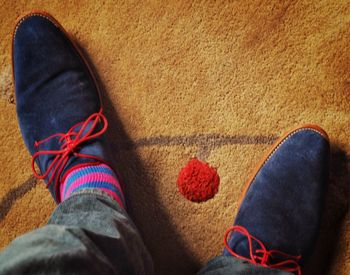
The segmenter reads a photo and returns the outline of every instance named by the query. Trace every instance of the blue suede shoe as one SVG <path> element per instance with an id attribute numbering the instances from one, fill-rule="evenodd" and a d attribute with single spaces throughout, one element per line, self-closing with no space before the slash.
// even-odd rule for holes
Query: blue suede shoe
<path id="1" fill-rule="evenodd" d="M 25 143 L 33 157 L 33 169 L 36 176 L 45 180 L 56 202 L 60 202 L 59 191 L 59 186 L 68 172 L 78 167 L 97 164 L 102 162 L 108 163 L 110 159 L 108 155 L 109 149 L 103 135 L 107 127 L 107 121 L 102 112 L 101 100 L 98 86 L 89 66 L 63 28 L 52 16 L 44 12 L 31 12 L 20 19 L 16 25 L 13 37 L 12 53 L 17 112 L 21 132 Z M 34 162 L 38 165 L 41 174 L 35 171 Z"/>
<path id="2" fill-rule="evenodd" d="M 329 162 L 330 148 L 327 134 L 319 127 L 312 125 L 307 125 L 291 131 L 277 141 L 270 152 L 265 157 L 247 184 L 233 227 L 228 230 L 225 237 L 226 247 L 222 255 L 237 257 L 262 266 L 281 269 L 286 271 L 302 273 L 300 267 L 310 255 L 313 249 L 319 228 L 329 174 Z"/>

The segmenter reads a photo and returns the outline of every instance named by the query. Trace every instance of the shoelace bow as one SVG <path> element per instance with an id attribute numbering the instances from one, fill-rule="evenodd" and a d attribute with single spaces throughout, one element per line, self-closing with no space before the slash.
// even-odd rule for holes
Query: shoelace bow
<path id="1" fill-rule="evenodd" d="M 59 181 L 62 173 L 71 156 L 92 159 L 100 162 L 99 158 L 89 155 L 79 153 L 75 152 L 79 145 L 87 141 L 95 138 L 103 134 L 107 130 L 108 124 L 106 117 L 102 113 L 102 108 L 100 111 L 89 116 L 86 120 L 75 125 L 70 128 L 67 133 L 60 133 L 54 134 L 40 141 L 36 141 L 34 145 L 38 150 L 32 157 L 32 168 L 34 176 L 39 179 L 46 179 L 49 175 L 52 172 L 48 180 L 47 187 L 49 187 L 55 179 L 56 198 L 59 202 L 59 192 L 57 192 L 59 185 Z M 38 172 L 35 167 L 35 160 L 43 155 L 55 155 L 54 159 L 45 171 Z M 54 138 L 59 138 L 58 143 L 61 145 L 59 150 L 39 150 L 39 146 L 44 143 Z M 103 123 L 101 129 L 95 132 L 97 126 L 99 122 Z M 92 123 L 89 130 L 87 130 L 90 123 Z M 82 127 L 78 130 L 76 129 Z"/>
<path id="2" fill-rule="evenodd" d="M 224 240 L 226 248 L 232 256 L 249 262 L 256 265 L 260 265 L 265 267 L 274 268 L 282 270 L 289 272 L 297 272 L 298 275 L 301 275 L 301 268 L 298 262 L 301 258 L 301 256 L 293 256 L 277 250 L 267 250 L 263 243 L 261 241 L 250 234 L 247 229 L 241 226 L 233 226 L 226 231 Z M 247 237 L 249 248 L 250 258 L 244 257 L 236 253 L 232 250 L 228 244 L 228 237 L 231 232 L 238 232 Z M 285 260 L 273 264 L 269 263 L 270 258 L 274 258 L 272 257 L 277 256 L 285 258 Z M 253 240 L 257 242 L 260 248 L 253 251 Z"/>

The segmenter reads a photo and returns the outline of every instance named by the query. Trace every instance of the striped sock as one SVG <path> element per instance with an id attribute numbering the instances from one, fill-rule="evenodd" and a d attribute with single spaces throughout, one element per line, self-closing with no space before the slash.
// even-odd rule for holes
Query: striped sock
<path id="1" fill-rule="evenodd" d="M 72 195 L 73 193 L 88 189 L 97 189 L 106 193 L 113 197 L 118 203 L 122 208 L 125 208 L 125 201 L 124 197 L 123 192 L 116 176 L 112 169 L 108 166 L 104 164 L 100 164 L 98 165 L 88 166 L 76 169 L 69 173 L 64 182 L 61 186 L 60 189 L 61 200 L 63 201 Z"/>

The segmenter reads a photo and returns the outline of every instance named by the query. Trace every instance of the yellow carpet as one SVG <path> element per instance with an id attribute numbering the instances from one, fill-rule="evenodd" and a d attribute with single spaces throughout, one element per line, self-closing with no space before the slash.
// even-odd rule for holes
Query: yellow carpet
<path id="1" fill-rule="evenodd" d="M 45 9 L 56 17 L 68 31 L 72 33 L 89 55 L 104 86 L 107 108 L 117 167 L 126 182 L 131 214 L 153 256 L 158 274 L 193 274 L 204 262 L 222 251 L 224 231 L 233 221 L 242 188 L 252 169 L 275 138 L 292 127 L 308 122 L 320 124 L 329 134 L 332 144 L 331 179 L 325 217 L 317 251 L 307 269 L 309 274 L 350 274 L 350 217 L 347 213 L 350 181 L 350 1 L 332 0 L 272 1 L 268 0 L 238 1 L 78 1 L 12 1 L 0 0 L 0 135 L 1 139 L 0 170 L 0 246 L 4 247 L 17 236 L 45 224 L 55 206 L 43 184 L 32 177 L 30 166 L 30 157 L 22 141 L 16 119 L 10 60 L 11 36 L 16 18 L 25 11 L 33 9 Z M 177 174 L 190 158 L 198 155 L 217 168 L 221 179 L 220 191 L 212 200 L 199 204 L 189 202 L 178 193 L 176 185 Z"/>

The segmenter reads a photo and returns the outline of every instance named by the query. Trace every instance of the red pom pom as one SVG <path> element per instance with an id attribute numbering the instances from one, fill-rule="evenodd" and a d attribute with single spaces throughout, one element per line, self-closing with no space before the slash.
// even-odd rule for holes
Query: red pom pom
<path id="1" fill-rule="evenodd" d="M 189 200 L 195 202 L 202 202 L 207 200 L 213 197 L 218 191 L 219 184 L 220 180 L 216 170 L 208 165 L 207 163 L 202 162 L 195 158 L 192 158 L 188 163 L 180 172 L 177 180 L 177 184 L 180 192 L 182 194 Z"/>

